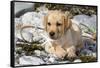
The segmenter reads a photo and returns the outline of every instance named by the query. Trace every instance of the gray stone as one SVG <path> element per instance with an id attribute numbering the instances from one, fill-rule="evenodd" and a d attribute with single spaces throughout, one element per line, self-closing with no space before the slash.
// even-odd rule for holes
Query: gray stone
<path id="1" fill-rule="evenodd" d="M 93 16 L 83 15 L 85 14 L 81 15 L 77 15 L 73 17 L 73 20 L 75 20 L 79 22 L 78 24 L 82 23 L 83 24 L 84 24 L 89 27 L 93 29 L 96 29 L 97 20 L 96 15 L 91 15 Z"/>

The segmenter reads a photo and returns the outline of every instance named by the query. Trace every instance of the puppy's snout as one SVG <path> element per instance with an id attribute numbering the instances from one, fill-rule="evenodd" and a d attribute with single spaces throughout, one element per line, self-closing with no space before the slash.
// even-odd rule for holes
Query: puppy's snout
<path id="1" fill-rule="evenodd" d="M 50 32 L 49 34 L 50 36 L 54 36 L 55 34 L 55 32 Z"/>

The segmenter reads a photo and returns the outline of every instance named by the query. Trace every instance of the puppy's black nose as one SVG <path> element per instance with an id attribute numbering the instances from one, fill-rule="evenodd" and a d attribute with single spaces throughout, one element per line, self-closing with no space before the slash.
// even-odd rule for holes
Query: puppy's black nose
<path id="1" fill-rule="evenodd" d="M 50 32 L 49 34 L 50 36 L 54 36 L 56 34 L 54 32 Z"/>

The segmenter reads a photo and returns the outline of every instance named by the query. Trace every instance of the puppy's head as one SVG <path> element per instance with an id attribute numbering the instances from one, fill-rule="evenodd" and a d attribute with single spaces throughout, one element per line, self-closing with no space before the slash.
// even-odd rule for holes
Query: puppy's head
<path id="1" fill-rule="evenodd" d="M 49 11 L 47 15 L 45 16 L 44 17 L 44 23 L 45 29 L 48 33 L 50 37 L 50 38 L 55 40 L 61 38 L 61 37 L 65 32 L 66 30 L 70 28 L 71 24 L 71 22 L 67 15 L 63 13 L 60 11 L 54 10 L 56 11 Z"/>

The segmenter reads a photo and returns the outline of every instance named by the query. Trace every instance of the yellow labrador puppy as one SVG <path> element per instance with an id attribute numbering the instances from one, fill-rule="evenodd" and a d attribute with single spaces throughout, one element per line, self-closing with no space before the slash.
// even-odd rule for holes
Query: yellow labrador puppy
<path id="1" fill-rule="evenodd" d="M 80 28 L 74 23 L 73 22 L 70 18 L 69 20 L 69 14 L 66 14 L 60 11 L 54 10 L 49 11 L 48 13 L 44 18 L 44 25 L 47 32 L 50 38 L 53 39 L 52 45 L 53 45 L 50 49 L 49 51 L 56 55 L 58 58 L 65 58 L 63 57 L 67 56 L 67 58 L 72 58 L 76 57 L 76 50 L 82 45 L 81 32 Z"/>

